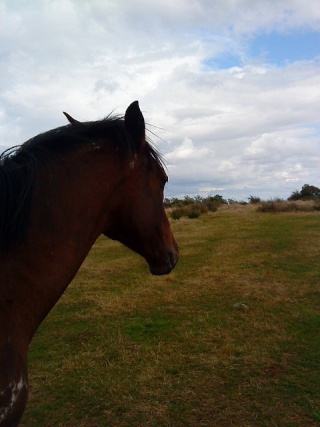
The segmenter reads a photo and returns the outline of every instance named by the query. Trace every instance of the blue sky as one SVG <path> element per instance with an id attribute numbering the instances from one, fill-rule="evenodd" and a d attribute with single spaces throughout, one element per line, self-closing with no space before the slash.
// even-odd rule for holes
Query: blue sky
<path id="1" fill-rule="evenodd" d="M 242 66 L 248 63 L 258 64 L 265 63 L 278 66 L 284 66 L 291 62 L 312 60 L 316 57 L 320 57 L 320 32 L 302 30 L 298 31 L 294 31 L 287 33 L 280 33 L 276 32 L 254 35 L 242 42 L 243 47 L 241 51 L 237 52 L 232 50 L 223 51 L 220 55 L 205 59 L 203 63 L 205 69 L 228 69 L 233 67 Z"/>
<path id="2" fill-rule="evenodd" d="M 93 120 L 101 118 L 113 111 L 121 115 L 133 100 L 138 99 L 147 122 L 155 126 L 149 129 L 159 135 L 154 141 L 167 160 L 169 177 L 166 196 L 222 194 L 226 198 L 245 199 L 254 194 L 263 198 L 286 197 L 306 183 L 320 187 L 319 167 L 320 161 L 320 124 L 318 111 L 320 103 L 320 9 L 318 0 L 279 0 L 275 2 L 262 0 L 226 0 L 222 2 L 184 0 L 155 2 L 144 0 L 125 1 L 121 0 L 31 0 L 27 2 L 3 0 L 0 4 L 0 150 L 18 144 L 39 133 L 66 123 L 61 111 L 66 111 L 79 120 Z"/>
<path id="3" fill-rule="evenodd" d="M 297 30 L 286 34 L 273 32 L 269 34 L 261 34 L 255 37 L 250 44 L 250 52 L 254 58 L 260 58 L 265 62 L 282 66 L 289 62 L 300 61 L 308 61 L 320 56 L 320 32 L 307 31 L 303 30 Z"/>

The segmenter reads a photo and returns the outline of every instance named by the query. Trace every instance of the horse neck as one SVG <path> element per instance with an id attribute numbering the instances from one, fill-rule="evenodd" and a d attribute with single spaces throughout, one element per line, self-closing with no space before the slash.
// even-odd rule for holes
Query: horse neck
<path id="1" fill-rule="evenodd" d="M 96 156 L 86 157 L 86 161 L 81 161 L 81 157 L 64 159 L 64 164 L 60 163 L 53 165 L 54 178 L 50 180 L 40 176 L 38 181 L 46 183 L 38 190 L 33 203 L 31 218 L 32 225 L 27 242 L 11 254 L 1 265 L 3 281 L 1 300 L 6 308 L 0 316 L 1 327 L 6 321 L 5 311 L 10 318 L 10 327 L 9 334 L 21 337 L 24 348 L 28 345 L 34 333 L 42 321 L 60 297 L 77 272 L 96 239 L 104 230 L 107 215 L 106 210 L 113 190 L 121 178 L 122 172 L 114 165 L 109 156 Z"/>
<path id="2" fill-rule="evenodd" d="M 14 304 L 12 299 L 13 295 L 11 287 L 11 272 L 14 266 L 8 261 L 2 259 L 1 266 L 0 301 L 0 426 L 18 425 L 18 422 L 23 411 L 27 400 L 27 355 L 28 343 L 17 320 L 17 315 L 16 311 L 12 309 Z"/>

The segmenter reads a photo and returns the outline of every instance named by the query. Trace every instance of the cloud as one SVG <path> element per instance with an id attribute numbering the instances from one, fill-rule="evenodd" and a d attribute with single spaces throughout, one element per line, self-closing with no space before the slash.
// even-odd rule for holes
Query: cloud
<path id="1" fill-rule="evenodd" d="M 184 0 L 156 2 L 145 1 L 62 0 L 25 2 L 7 0 L 0 3 L 0 142 L 2 148 L 19 143 L 38 133 L 65 123 L 61 112 L 66 110 L 79 120 L 92 120 L 104 117 L 112 111 L 123 113 L 130 102 L 138 98 L 151 135 L 168 162 L 170 178 L 167 194 L 196 194 L 204 189 L 223 189 L 227 197 L 244 198 L 252 191 L 261 196 L 285 196 L 306 183 L 320 186 L 318 170 L 320 147 L 318 107 L 320 99 L 319 57 L 305 55 L 305 59 L 269 64 L 263 54 L 255 55 L 251 46 L 259 35 L 311 31 L 320 31 L 320 11 L 317 0 L 284 0 L 272 3 L 260 0 L 228 0 L 219 3 L 206 0 L 194 2 Z"/>
<path id="2" fill-rule="evenodd" d="M 191 139 L 185 138 L 180 146 L 176 147 L 173 151 L 166 154 L 166 160 L 174 162 L 177 160 L 186 160 L 197 161 L 206 159 L 210 156 L 213 156 L 213 151 L 210 151 L 210 149 L 204 147 L 200 148 L 195 147 Z"/>

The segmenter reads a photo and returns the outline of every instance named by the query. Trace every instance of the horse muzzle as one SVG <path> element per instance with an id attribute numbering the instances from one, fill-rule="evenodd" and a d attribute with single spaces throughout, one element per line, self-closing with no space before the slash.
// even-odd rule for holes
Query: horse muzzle
<path id="1" fill-rule="evenodd" d="M 163 254 L 164 255 L 155 261 L 151 262 L 148 261 L 148 263 L 151 274 L 156 275 L 165 275 L 170 273 L 173 269 L 177 263 L 179 258 L 179 250 L 177 245 L 176 243 L 176 247 Z"/>

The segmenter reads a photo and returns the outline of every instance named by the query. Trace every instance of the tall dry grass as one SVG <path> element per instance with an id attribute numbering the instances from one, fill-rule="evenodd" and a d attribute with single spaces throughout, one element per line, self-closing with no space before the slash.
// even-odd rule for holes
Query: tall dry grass
<path id="1" fill-rule="evenodd" d="M 312 200 L 304 201 L 300 200 L 294 201 L 285 201 L 281 199 L 274 199 L 269 201 L 261 202 L 257 209 L 260 212 L 269 212 L 273 213 L 282 212 L 310 212 L 320 210 L 320 200 Z"/>

